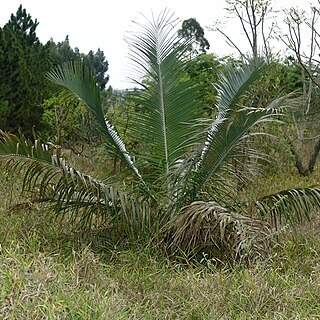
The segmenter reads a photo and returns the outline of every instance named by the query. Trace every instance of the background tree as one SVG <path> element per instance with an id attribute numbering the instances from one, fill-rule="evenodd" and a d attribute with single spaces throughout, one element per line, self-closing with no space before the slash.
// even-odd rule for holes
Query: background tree
<path id="1" fill-rule="evenodd" d="M 82 55 L 82 58 L 85 64 L 86 64 L 94 69 L 96 73 L 96 78 L 99 84 L 101 90 L 104 90 L 109 79 L 109 76 L 105 74 L 108 70 L 108 61 L 107 61 L 103 51 L 102 51 L 98 48 L 99 49 L 95 52 L 94 53 L 91 49 L 87 55 Z"/>
<path id="2" fill-rule="evenodd" d="M 206 53 L 207 49 L 208 51 L 210 47 L 210 45 L 208 41 L 204 36 L 204 31 L 203 29 L 195 18 L 191 18 L 183 21 L 181 29 L 178 30 L 178 33 L 179 37 L 186 39 L 190 41 L 189 50 L 191 56 L 194 56 L 200 53 Z"/>
<path id="3" fill-rule="evenodd" d="M 44 111 L 41 120 L 45 128 L 40 134 L 39 134 L 44 141 L 49 141 L 55 144 L 59 148 L 66 148 L 78 153 L 78 150 L 83 150 L 84 146 L 91 145 L 99 140 L 99 133 L 96 129 L 91 116 L 86 109 L 82 102 L 75 98 L 67 95 L 63 92 L 60 93 L 45 100 L 43 105 Z"/>
<path id="4" fill-rule="evenodd" d="M 41 137 L 55 143 L 57 146 L 69 148 L 75 151 L 76 147 L 72 145 L 74 144 L 82 149 L 83 146 L 99 140 L 99 135 L 94 128 L 91 115 L 85 109 L 77 100 L 67 97 L 57 89 L 57 92 L 43 103 L 44 111 L 41 121 L 44 127 Z M 105 102 L 108 103 L 108 93 L 104 90 L 110 76 L 106 75 L 108 68 L 108 62 L 103 52 L 99 49 L 95 52 L 90 50 L 88 54 L 81 53 L 77 46 L 73 49 L 70 44 L 68 35 L 64 41 L 56 43 L 51 39 L 50 44 L 50 55 L 55 65 L 61 65 L 72 62 L 81 62 L 89 68 L 94 69 L 96 80 L 103 94 Z"/>
<path id="5" fill-rule="evenodd" d="M 212 116 L 215 111 L 215 104 L 217 101 L 218 95 L 217 90 L 215 86 L 218 80 L 219 74 L 225 71 L 225 65 L 227 62 L 228 58 L 219 58 L 213 54 L 199 54 L 193 59 L 188 62 L 187 72 L 187 76 L 197 81 L 201 86 L 201 90 L 202 110 L 206 116 Z"/>
<path id="6" fill-rule="evenodd" d="M 75 60 L 80 58 L 80 53 L 78 48 L 77 47 L 73 49 L 70 45 L 69 38 L 68 34 L 64 41 L 56 43 L 51 38 L 50 43 L 50 50 L 51 56 L 55 63 L 60 64 L 62 64 L 69 61 L 75 61 Z"/>
<path id="7" fill-rule="evenodd" d="M 292 111 L 291 116 L 295 129 L 291 133 L 291 139 L 290 141 L 291 149 L 296 161 L 296 166 L 300 174 L 305 176 L 314 171 L 315 165 L 320 151 L 319 122 L 320 119 L 319 98 L 320 81 L 319 76 L 320 58 L 319 60 L 320 41 L 319 26 L 320 8 L 315 6 L 310 6 L 309 14 L 306 10 L 300 10 L 293 8 L 284 11 L 286 15 L 285 22 L 288 31 L 281 37 L 291 55 L 290 62 L 291 66 L 297 70 L 300 81 L 300 85 L 298 89 L 301 96 L 301 100 L 298 107 Z M 304 36 L 309 32 L 309 37 Z"/>
<path id="8" fill-rule="evenodd" d="M 106 73 L 109 65 L 107 61 L 103 51 L 99 49 L 95 52 L 90 50 L 88 54 L 81 53 L 77 47 L 73 49 L 70 45 L 69 38 L 70 37 L 66 36 L 65 40 L 56 44 L 51 39 L 50 46 L 51 56 L 54 62 L 55 63 L 60 65 L 66 62 L 81 60 L 88 66 L 94 69 L 96 73 L 96 78 L 100 86 L 100 90 L 104 90 L 109 79 L 109 77 Z"/>
<path id="9" fill-rule="evenodd" d="M 235 18 L 239 21 L 246 40 L 249 45 L 251 58 L 258 63 L 259 57 L 262 55 L 269 59 L 271 53 L 270 46 L 270 40 L 277 24 L 273 21 L 267 26 L 267 19 L 272 17 L 272 13 L 275 13 L 272 7 L 272 0 L 226 0 L 228 6 L 226 9 L 229 13 L 231 18 Z M 246 60 L 249 58 L 237 42 L 232 36 L 227 34 L 219 24 L 217 24 L 213 29 L 221 33 L 226 39 L 229 44 L 238 51 L 242 58 Z"/>
<path id="10" fill-rule="evenodd" d="M 42 45 L 36 35 L 36 29 L 38 25 L 37 20 L 32 20 L 31 16 L 20 6 L 16 14 L 11 16 L 9 21 L 0 31 L 0 103 L 2 119 L 1 122 L 1 128 L 12 132 L 17 132 L 20 128 L 24 134 L 30 135 L 33 127 L 39 129 L 40 118 L 43 111 L 41 105 L 44 98 L 50 94 L 49 88 L 44 80 L 44 75 L 52 66 L 49 53 L 49 45 Z"/>

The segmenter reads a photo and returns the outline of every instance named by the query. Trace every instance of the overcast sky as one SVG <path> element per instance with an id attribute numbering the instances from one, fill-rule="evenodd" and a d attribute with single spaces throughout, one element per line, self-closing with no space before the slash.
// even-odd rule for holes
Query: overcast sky
<path id="1" fill-rule="evenodd" d="M 100 0 L 83 1 L 79 0 L 56 0 L 52 1 L 40 0 L 0 0 L 0 26 L 4 25 L 10 18 L 11 13 L 15 13 L 21 3 L 33 19 L 37 19 L 39 23 L 37 34 L 41 41 L 45 42 L 52 38 L 56 42 L 63 41 L 68 34 L 71 47 L 77 47 L 86 54 L 90 49 L 95 51 L 99 48 L 103 50 L 109 63 L 110 84 L 115 88 L 126 88 L 131 85 L 127 82 L 129 61 L 127 57 L 127 45 L 124 40 L 126 33 L 132 25 L 132 20 L 137 20 L 141 11 L 145 15 L 151 14 L 151 10 L 156 13 L 160 11 L 166 7 L 175 13 L 181 21 L 194 17 L 205 30 L 205 35 L 211 44 L 210 52 L 229 54 L 230 49 L 216 33 L 205 29 L 217 19 L 225 20 L 225 0 L 199 0 L 195 1 L 179 0 L 163 0 L 159 1 L 145 0 L 114 0 L 110 1 Z M 306 0 L 275 0 L 275 6 L 288 7 L 292 5 L 298 5 L 307 7 L 310 1 Z M 240 28 L 228 20 L 227 29 L 236 37 L 240 37 Z"/>

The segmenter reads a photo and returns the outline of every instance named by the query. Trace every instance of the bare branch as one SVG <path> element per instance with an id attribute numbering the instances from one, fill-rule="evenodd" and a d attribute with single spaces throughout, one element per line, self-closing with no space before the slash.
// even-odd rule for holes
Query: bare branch
<path id="1" fill-rule="evenodd" d="M 272 25 L 267 37 L 266 35 L 266 20 L 271 12 L 273 12 L 271 5 L 272 0 L 228 0 L 226 1 L 229 6 L 226 10 L 230 12 L 240 23 L 242 29 L 249 45 L 252 55 L 255 60 L 258 58 L 258 50 L 260 42 L 266 57 L 269 53 L 269 46 L 268 42 L 271 38 L 271 34 L 274 30 Z M 220 33 L 223 34 L 229 44 L 230 44 L 243 56 L 239 49 L 235 44 L 231 37 L 226 35 L 226 33 L 219 30 Z"/>
<path id="2" fill-rule="evenodd" d="M 247 56 L 244 54 L 243 53 L 240 49 L 232 40 L 226 33 L 219 28 L 217 26 L 216 31 L 217 31 L 221 33 L 227 40 L 227 43 L 232 47 L 236 49 L 239 53 L 241 57 L 248 61 L 249 60 Z"/>

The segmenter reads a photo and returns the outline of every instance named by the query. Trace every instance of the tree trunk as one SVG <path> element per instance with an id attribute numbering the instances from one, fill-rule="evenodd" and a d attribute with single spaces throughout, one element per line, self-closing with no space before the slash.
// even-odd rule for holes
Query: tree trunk
<path id="1" fill-rule="evenodd" d="M 314 168 L 316 161 L 317 158 L 319 154 L 320 150 L 320 138 L 318 138 L 314 145 L 312 153 L 310 159 L 309 163 L 308 168 L 309 173 L 313 173 L 314 172 Z"/>
<path id="2" fill-rule="evenodd" d="M 291 141 L 290 144 L 290 149 L 295 158 L 295 164 L 298 171 L 300 175 L 305 176 L 307 176 L 309 172 L 309 170 L 305 168 L 304 167 L 301 159 L 299 155 L 294 147 L 293 143 Z"/>
<path id="3" fill-rule="evenodd" d="M 306 176 L 314 172 L 314 168 L 316 163 L 317 158 L 320 152 L 320 138 L 318 138 L 315 143 L 313 147 L 312 153 L 309 160 L 308 166 L 306 169 L 304 166 L 301 159 L 292 142 L 290 142 L 290 147 L 291 151 L 295 158 L 295 165 L 300 175 L 305 176 Z"/>

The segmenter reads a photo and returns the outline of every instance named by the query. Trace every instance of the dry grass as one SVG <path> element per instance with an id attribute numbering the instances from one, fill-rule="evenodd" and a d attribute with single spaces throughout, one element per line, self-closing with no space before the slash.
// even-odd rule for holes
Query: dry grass
<path id="1" fill-rule="evenodd" d="M 279 244 L 274 247 L 268 257 L 257 261 L 249 266 L 239 265 L 216 265 L 216 261 L 203 254 L 201 263 L 191 266 L 186 259 L 184 265 L 163 259 L 156 251 L 142 243 L 113 239 L 107 235 L 84 238 L 66 237 L 67 226 L 62 230 L 48 219 L 47 215 L 40 207 L 24 208 L 14 211 L 9 209 L 9 203 L 21 201 L 17 195 L 15 183 L 2 183 L 0 197 L 1 206 L 0 213 L 0 319 L 209 319 L 320 319 L 320 238 L 318 230 L 319 222 L 307 223 L 301 227 L 299 233 L 293 236 L 289 230 L 281 235 Z"/>
<path id="2" fill-rule="evenodd" d="M 149 252 L 143 252 L 142 248 L 137 250 L 114 247 L 108 254 L 98 254 L 89 246 L 68 253 L 61 249 L 50 252 L 41 252 L 42 243 L 35 233 L 32 238 L 7 242 L 1 248 L 0 261 L 1 265 L 0 276 L 0 319 L 7 319 L 318 319 L 320 315 L 320 244 L 312 237 L 300 237 L 294 240 L 289 238 L 280 246 L 274 249 L 273 254 L 268 260 L 258 261 L 249 268 L 241 266 L 218 268 L 214 266 L 212 261 L 203 259 L 203 265 L 183 267 L 162 260 Z"/>

